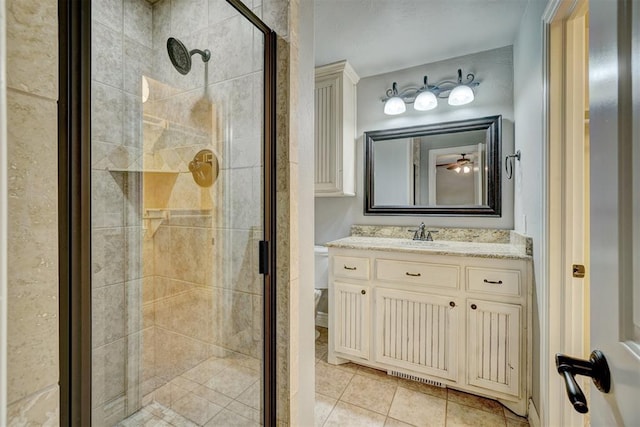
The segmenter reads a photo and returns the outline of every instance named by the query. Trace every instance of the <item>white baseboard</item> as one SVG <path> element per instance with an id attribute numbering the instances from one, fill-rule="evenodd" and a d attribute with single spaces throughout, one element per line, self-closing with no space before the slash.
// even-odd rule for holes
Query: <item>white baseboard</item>
<path id="1" fill-rule="evenodd" d="M 328 328 L 328 314 L 323 312 L 318 312 L 316 315 L 315 322 L 316 326 L 325 327 L 323 328 Z"/>
<path id="2" fill-rule="evenodd" d="M 535 406 L 532 400 L 530 399 L 529 398 L 528 413 L 528 420 L 531 427 L 540 427 L 541 425 L 539 415 Z"/>

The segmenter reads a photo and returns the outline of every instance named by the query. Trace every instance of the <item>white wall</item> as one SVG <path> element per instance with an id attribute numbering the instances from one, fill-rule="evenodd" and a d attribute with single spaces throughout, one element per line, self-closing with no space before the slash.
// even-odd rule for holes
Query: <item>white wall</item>
<path id="1" fill-rule="evenodd" d="M 315 198 L 315 243 L 322 243 L 348 235 L 352 224 L 414 225 L 424 221 L 427 226 L 478 227 L 513 229 L 513 185 L 503 175 L 502 218 L 465 217 L 363 216 L 363 187 L 364 168 L 362 134 L 366 131 L 385 129 L 475 118 L 501 114 L 503 118 L 503 154 L 511 153 L 514 147 L 513 80 L 513 58 L 511 45 L 501 48 L 361 79 L 357 88 L 358 100 L 356 154 L 356 196 L 347 198 Z M 457 68 L 462 68 L 463 74 L 474 73 L 481 84 L 476 90 L 476 98 L 473 103 L 460 107 L 451 107 L 442 99 L 436 109 L 426 112 L 416 112 L 410 105 L 405 113 L 399 116 L 384 116 L 381 98 L 395 80 L 400 88 L 420 85 L 425 74 L 429 76 L 429 81 L 433 83 L 446 79 L 456 78 Z"/>
<path id="2" fill-rule="evenodd" d="M 541 17 L 546 5 L 546 0 L 530 0 L 520 25 L 520 30 L 514 45 L 514 111 L 516 124 L 515 131 L 515 148 L 522 152 L 522 160 L 515 165 L 515 191 L 514 206 L 515 230 L 533 237 L 534 290 L 533 325 L 533 400 L 540 414 L 540 327 L 538 314 L 541 292 L 535 291 L 544 285 L 541 270 L 542 222 L 544 217 L 543 206 L 543 186 L 542 175 L 544 135 L 543 126 L 543 94 L 544 90 L 543 77 L 543 29 Z"/>

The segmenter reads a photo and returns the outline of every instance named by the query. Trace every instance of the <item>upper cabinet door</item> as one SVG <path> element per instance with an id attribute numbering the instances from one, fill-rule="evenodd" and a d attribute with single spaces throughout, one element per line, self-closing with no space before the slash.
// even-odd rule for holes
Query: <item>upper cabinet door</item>
<path id="1" fill-rule="evenodd" d="M 355 148 L 356 126 L 356 85 L 359 78 L 346 60 L 317 68 L 315 80 L 315 196 L 320 197 L 328 197 L 355 196 Z"/>

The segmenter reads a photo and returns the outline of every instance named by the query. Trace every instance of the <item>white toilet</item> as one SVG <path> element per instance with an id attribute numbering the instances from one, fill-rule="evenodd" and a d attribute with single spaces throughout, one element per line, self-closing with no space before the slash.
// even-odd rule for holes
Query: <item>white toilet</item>
<path id="1" fill-rule="evenodd" d="M 316 245 L 314 248 L 314 258 L 315 280 L 314 285 L 315 309 L 316 315 L 318 312 L 318 305 L 322 295 L 322 290 L 328 289 L 328 248 Z M 320 333 L 316 331 L 316 339 Z"/>

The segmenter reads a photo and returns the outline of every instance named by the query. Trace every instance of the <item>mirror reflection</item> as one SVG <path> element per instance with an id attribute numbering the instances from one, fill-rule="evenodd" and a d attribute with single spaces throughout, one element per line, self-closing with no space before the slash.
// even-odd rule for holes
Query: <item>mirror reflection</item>
<path id="1" fill-rule="evenodd" d="M 366 178 L 365 213 L 424 214 L 445 212 L 457 214 L 486 215 L 499 215 L 500 181 L 500 115 L 485 118 L 365 133 Z"/>

